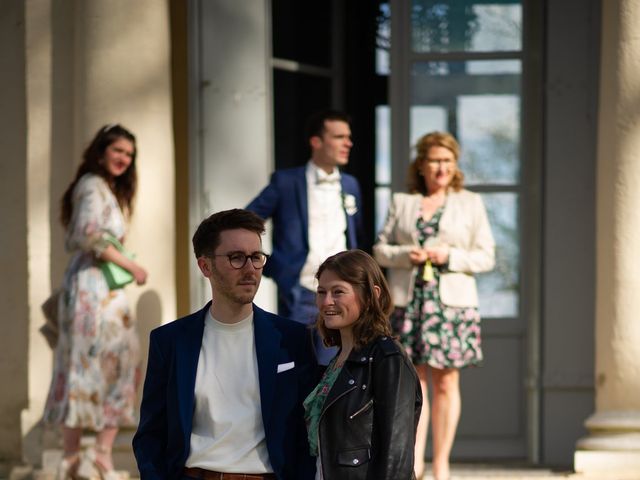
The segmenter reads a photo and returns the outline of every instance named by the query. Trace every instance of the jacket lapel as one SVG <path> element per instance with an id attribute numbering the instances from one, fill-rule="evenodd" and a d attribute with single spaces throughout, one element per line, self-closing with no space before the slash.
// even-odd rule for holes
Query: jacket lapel
<path id="1" fill-rule="evenodd" d="M 281 334 L 275 327 L 267 317 L 266 313 L 261 309 L 254 305 L 254 331 L 256 355 L 258 368 L 261 404 L 263 423 L 266 431 L 271 412 L 274 398 L 276 379 L 280 348 Z"/>
<path id="2" fill-rule="evenodd" d="M 330 390 L 324 403 L 322 411 L 324 412 L 329 406 L 339 398 L 348 392 L 356 388 L 356 382 L 348 367 L 348 362 L 346 362 Z"/>
<path id="3" fill-rule="evenodd" d="M 418 217 L 421 213 L 421 209 L 422 195 L 418 194 L 413 194 L 415 195 L 410 196 L 411 201 L 405 215 L 404 220 L 407 223 L 404 225 L 405 231 L 411 232 L 411 237 L 415 245 L 419 245 L 419 233 L 415 227 Z"/>
<path id="4" fill-rule="evenodd" d="M 465 231 L 464 226 L 467 223 L 463 221 L 465 217 L 464 211 L 468 214 L 473 213 L 473 218 L 477 218 L 476 213 L 472 211 L 473 205 L 466 205 L 461 203 L 462 198 L 460 194 L 452 191 L 448 193 L 442 216 L 440 220 L 439 231 L 439 237 L 443 242 L 448 243 L 453 246 L 461 246 L 457 239 L 468 238 L 472 238 L 471 232 Z"/>
<path id="5" fill-rule="evenodd" d="M 194 402 L 195 384 L 198 362 L 202 344 L 205 318 L 211 304 L 210 301 L 200 312 L 196 313 L 192 321 L 186 323 L 183 333 L 176 340 L 176 364 L 175 368 L 176 382 L 178 389 L 178 398 L 180 423 L 186 435 L 190 435 L 191 431 Z"/>
<path id="6" fill-rule="evenodd" d="M 297 170 L 295 180 L 295 189 L 297 200 L 299 207 L 302 224 L 304 231 L 307 249 L 309 244 L 308 235 L 308 205 L 307 192 L 306 169 L 305 165 Z"/>
<path id="7" fill-rule="evenodd" d="M 369 360 L 376 343 L 372 342 L 359 349 L 352 351 L 349 356 L 331 389 L 328 394 L 323 407 L 323 412 L 335 401 L 340 397 L 357 387 L 357 381 L 349 368 L 350 365 L 365 363 Z"/>
<path id="8" fill-rule="evenodd" d="M 356 248 L 357 244 L 356 233 L 355 219 L 355 215 L 348 215 L 344 207 L 344 198 L 345 194 L 353 194 L 349 192 L 345 181 L 345 176 L 342 174 L 340 178 L 341 188 L 342 208 L 346 219 L 347 227 L 346 237 L 347 237 L 347 249 Z"/>

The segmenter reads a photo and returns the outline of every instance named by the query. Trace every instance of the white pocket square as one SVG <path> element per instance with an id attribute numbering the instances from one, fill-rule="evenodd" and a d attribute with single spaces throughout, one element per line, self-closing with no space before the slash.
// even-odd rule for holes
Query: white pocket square
<path id="1" fill-rule="evenodd" d="M 277 367 L 277 373 L 280 373 L 294 368 L 295 364 L 293 361 L 291 362 L 280 364 Z"/>

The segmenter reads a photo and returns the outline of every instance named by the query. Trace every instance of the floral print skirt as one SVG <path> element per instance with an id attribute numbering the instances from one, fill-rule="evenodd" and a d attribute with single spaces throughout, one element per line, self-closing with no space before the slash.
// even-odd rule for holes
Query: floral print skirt
<path id="1" fill-rule="evenodd" d="M 100 269 L 92 262 L 76 258 L 76 262 L 67 273 L 59 307 L 59 339 L 55 354 L 53 376 L 43 418 L 46 423 L 61 424 L 70 428 L 84 428 L 100 431 L 107 427 L 136 426 L 135 408 L 137 387 L 140 379 L 139 352 L 139 342 L 124 289 L 109 291 Z"/>
<path id="2" fill-rule="evenodd" d="M 392 328 L 414 364 L 427 364 L 437 369 L 458 368 L 481 364 L 483 357 L 481 346 L 480 316 L 477 307 L 460 308 L 443 305 L 440 299 L 438 288 L 439 274 L 435 268 L 435 279 L 425 282 L 419 275 L 416 280 L 413 297 L 406 308 L 396 307 L 391 318 Z"/>

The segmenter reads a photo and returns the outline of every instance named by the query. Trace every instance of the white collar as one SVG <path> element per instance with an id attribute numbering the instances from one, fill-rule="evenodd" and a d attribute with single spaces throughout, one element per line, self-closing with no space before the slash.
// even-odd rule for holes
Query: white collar
<path id="1" fill-rule="evenodd" d="M 339 183 L 341 178 L 340 172 L 338 168 L 334 167 L 333 171 L 329 174 L 328 174 L 322 169 L 317 166 L 311 159 L 308 163 L 307 172 L 311 173 L 313 181 L 317 184 L 324 183 L 326 184 Z"/>

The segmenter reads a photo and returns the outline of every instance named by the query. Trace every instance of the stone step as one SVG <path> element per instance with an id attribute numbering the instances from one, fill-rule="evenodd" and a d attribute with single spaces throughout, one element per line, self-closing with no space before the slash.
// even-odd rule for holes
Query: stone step
<path id="1" fill-rule="evenodd" d="M 619 472 L 621 471 L 599 472 L 595 475 L 574 472 L 570 470 L 558 471 L 541 467 L 521 466 L 515 465 L 483 463 L 453 463 L 451 467 L 451 473 L 450 480 L 536 480 L 551 479 L 558 480 L 562 479 L 575 480 L 640 480 L 640 472 L 635 471 Z M 434 480 L 430 472 L 431 466 L 427 464 L 427 473 L 419 480 Z"/>
<path id="2" fill-rule="evenodd" d="M 48 449 L 43 452 L 42 467 L 43 468 L 34 470 L 31 478 L 38 480 L 54 480 L 57 468 L 62 458 L 63 451 L 60 449 Z M 114 452 L 114 464 L 117 472 L 123 480 L 129 480 L 133 472 L 133 476 L 138 477 L 137 467 L 134 472 L 124 469 L 118 464 L 116 462 L 116 452 Z M 99 472 L 96 472 L 95 480 L 100 480 Z"/>
<path id="3" fill-rule="evenodd" d="M 54 480 L 56 475 L 55 472 L 40 470 L 36 469 L 31 472 L 29 476 L 17 476 L 13 471 L 10 480 Z M 120 470 L 116 470 L 116 472 L 122 480 L 130 480 L 139 479 L 139 477 L 130 478 L 129 472 Z M 91 480 L 101 480 L 100 474 L 96 474 Z"/>
<path id="4" fill-rule="evenodd" d="M 33 470 L 31 476 L 27 477 L 21 477 L 25 480 L 27 478 L 30 480 L 55 480 L 55 472 L 53 472 L 42 470 Z M 115 470 L 122 480 L 133 480 L 128 471 Z M 96 477 L 90 480 L 100 480 L 101 478 L 98 474 Z M 22 480 L 13 476 L 9 480 Z"/>
<path id="5" fill-rule="evenodd" d="M 640 480 L 640 472 L 629 472 L 629 474 L 611 473 L 600 473 L 594 476 L 566 471 L 555 471 L 543 468 L 529 467 L 515 468 L 511 466 L 491 464 L 452 464 L 451 480 L 542 480 L 547 479 L 558 480 L 562 479 L 575 480 Z M 17 467 L 12 470 L 9 480 L 54 480 L 54 474 L 48 471 L 34 470 L 29 467 Z M 425 474 L 421 480 L 434 480 L 430 474 Z M 138 475 L 134 474 L 128 480 L 139 480 Z"/>
<path id="6" fill-rule="evenodd" d="M 125 480 L 131 477 L 138 477 L 139 475 L 131 445 L 131 441 L 134 434 L 134 430 L 121 430 L 115 440 L 112 451 L 113 462 L 116 471 L 126 476 Z M 53 480 L 58 465 L 61 460 L 63 451 L 61 448 L 48 448 L 43 451 L 41 469 L 35 470 L 33 476 L 43 480 Z M 81 442 L 81 447 L 83 451 L 87 448 L 92 448 L 95 444 L 95 436 L 91 435 L 83 435 Z"/>

